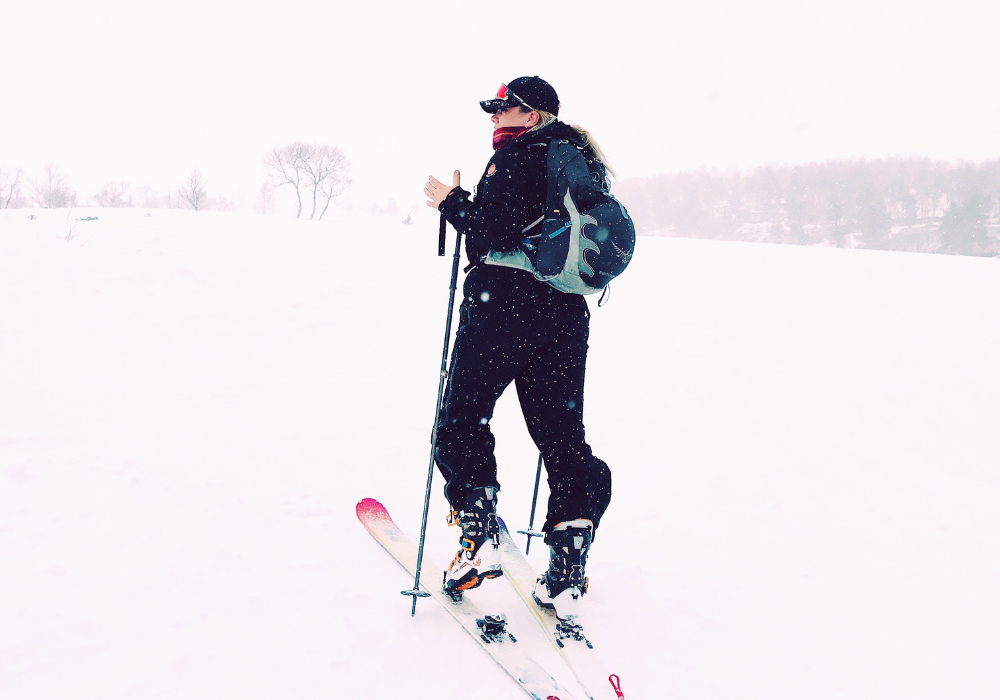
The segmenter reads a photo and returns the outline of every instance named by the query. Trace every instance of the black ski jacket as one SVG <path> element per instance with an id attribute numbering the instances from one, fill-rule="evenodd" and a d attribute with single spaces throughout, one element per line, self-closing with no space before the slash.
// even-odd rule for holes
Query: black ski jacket
<path id="1" fill-rule="evenodd" d="M 490 160 L 477 186 L 474 199 L 470 199 L 470 193 L 459 187 L 454 189 L 442 203 L 439 208 L 449 223 L 464 235 L 466 240 L 465 250 L 470 263 L 477 263 L 488 251 L 513 252 L 522 238 L 522 231 L 543 215 L 547 191 L 547 147 L 551 139 L 567 139 L 580 148 L 584 147 L 576 130 L 562 122 L 554 120 L 541 129 L 523 134 L 496 152 Z"/>

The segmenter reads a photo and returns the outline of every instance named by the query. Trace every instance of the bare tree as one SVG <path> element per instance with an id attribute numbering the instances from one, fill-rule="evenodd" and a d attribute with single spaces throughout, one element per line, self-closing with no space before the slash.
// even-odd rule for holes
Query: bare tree
<path id="1" fill-rule="evenodd" d="M 318 196 L 322 194 L 324 205 L 319 217 L 321 220 L 333 198 L 343 193 L 351 182 L 347 175 L 349 163 L 342 151 L 338 147 L 323 145 L 315 145 L 310 148 L 309 157 L 306 162 L 305 171 L 312 189 L 312 211 L 310 215 L 310 221 L 314 218 L 316 212 Z"/>
<path id="2" fill-rule="evenodd" d="M 117 208 L 131 206 L 131 197 L 127 194 L 130 186 L 127 182 L 122 181 L 120 182 L 109 182 L 102 186 L 94 196 L 94 198 L 99 206 L 109 208 Z"/>
<path id="3" fill-rule="evenodd" d="M 206 188 L 201 174 L 196 168 L 188 177 L 185 185 L 180 188 L 179 193 L 180 198 L 189 204 L 191 209 L 197 211 L 205 206 L 207 199 Z"/>
<path id="4" fill-rule="evenodd" d="M 290 185 L 294 189 L 298 203 L 296 218 L 300 218 L 302 209 L 302 187 L 310 146 L 299 141 L 283 147 L 276 147 L 264 156 L 264 161 L 271 183 L 276 187 Z"/>
<path id="5" fill-rule="evenodd" d="M 35 183 L 33 198 L 36 204 L 42 208 L 56 208 L 73 207 L 76 203 L 76 194 L 67 183 L 59 170 L 58 166 L 54 162 L 50 162 L 45 165 L 45 173 L 41 181 Z"/>
<path id="6" fill-rule="evenodd" d="M 21 197 L 21 186 L 23 178 L 23 170 L 19 168 L 11 174 L 7 170 L 0 168 L 0 209 L 15 208 L 22 204 Z"/>
<path id="7" fill-rule="evenodd" d="M 274 199 L 274 185 L 270 182 L 264 182 L 259 189 L 256 210 L 261 214 L 269 214 L 272 208 Z"/>
<path id="8" fill-rule="evenodd" d="M 343 193 L 351 183 L 352 181 L 345 177 L 330 177 L 323 182 L 320 186 L 320 192 L 323 196 L 325 200 L 323 208 L 319 216 L 320 221 L 326 212 L 332 200 Z"/>
<path id="9" fill-rule="evenodd" d="M 342 194 L 351 181 L 348 177 L 349 162 L 341 150 L 334 146 L 296 142 L 284 147 L 276 147 L 263 158 L 271 183 L 275 188 L 289 185 L 295 190 L 298 206 L 296 218 L 300 218 L 303 206 L 303 194 L 311 189 L 312 199 L 311 219 L 315 218 L 318 208 L 322 202 L 319 220 L 324 215 L 332 199 Z"/>

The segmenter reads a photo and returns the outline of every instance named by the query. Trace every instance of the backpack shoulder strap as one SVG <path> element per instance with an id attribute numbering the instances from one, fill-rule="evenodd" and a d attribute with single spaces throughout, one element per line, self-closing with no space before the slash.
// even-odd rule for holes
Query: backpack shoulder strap
<path id="1" fill-rule="evenodd" d="M 568 215 L 563 204 L 563 198 L 566 188 L 566 182 L 565 171 L 570 162 L 580 155 L 578 150 L 566 139 L 552 139 L 549 143 L 547 158 L 547 186 L 546 209 L 544 215 L 546 219 L 553 219 L 566 218 Z"/>

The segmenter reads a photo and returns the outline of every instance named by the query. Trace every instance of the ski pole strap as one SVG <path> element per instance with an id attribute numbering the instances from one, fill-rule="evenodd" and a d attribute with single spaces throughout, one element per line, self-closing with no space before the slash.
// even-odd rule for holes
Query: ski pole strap
<path id="1" fill-rule="evenodd" d="M 438 249 L 438 256 L 445 256 L 446 238 L 446 219 L 444 214 L 442 211 L 440 218 L 439 232 Z"/>
<path id="2" fill-rule="evenodd" d="M 611 674 L 608 679 L 612 686 L 618 698 L 624 700 L 624 695 L 621 689 L 620 678 L 615 674 Z"/>

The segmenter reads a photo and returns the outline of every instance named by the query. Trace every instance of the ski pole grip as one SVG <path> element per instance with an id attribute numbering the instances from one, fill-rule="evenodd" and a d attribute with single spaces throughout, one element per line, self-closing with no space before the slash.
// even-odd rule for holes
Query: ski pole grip
<path id="1" fill-rule="evenodd" d="M 443 212 L 440 217 L 438 249 L 438 256 L 445 256 L 446 238 L 446 220 Z"/>

